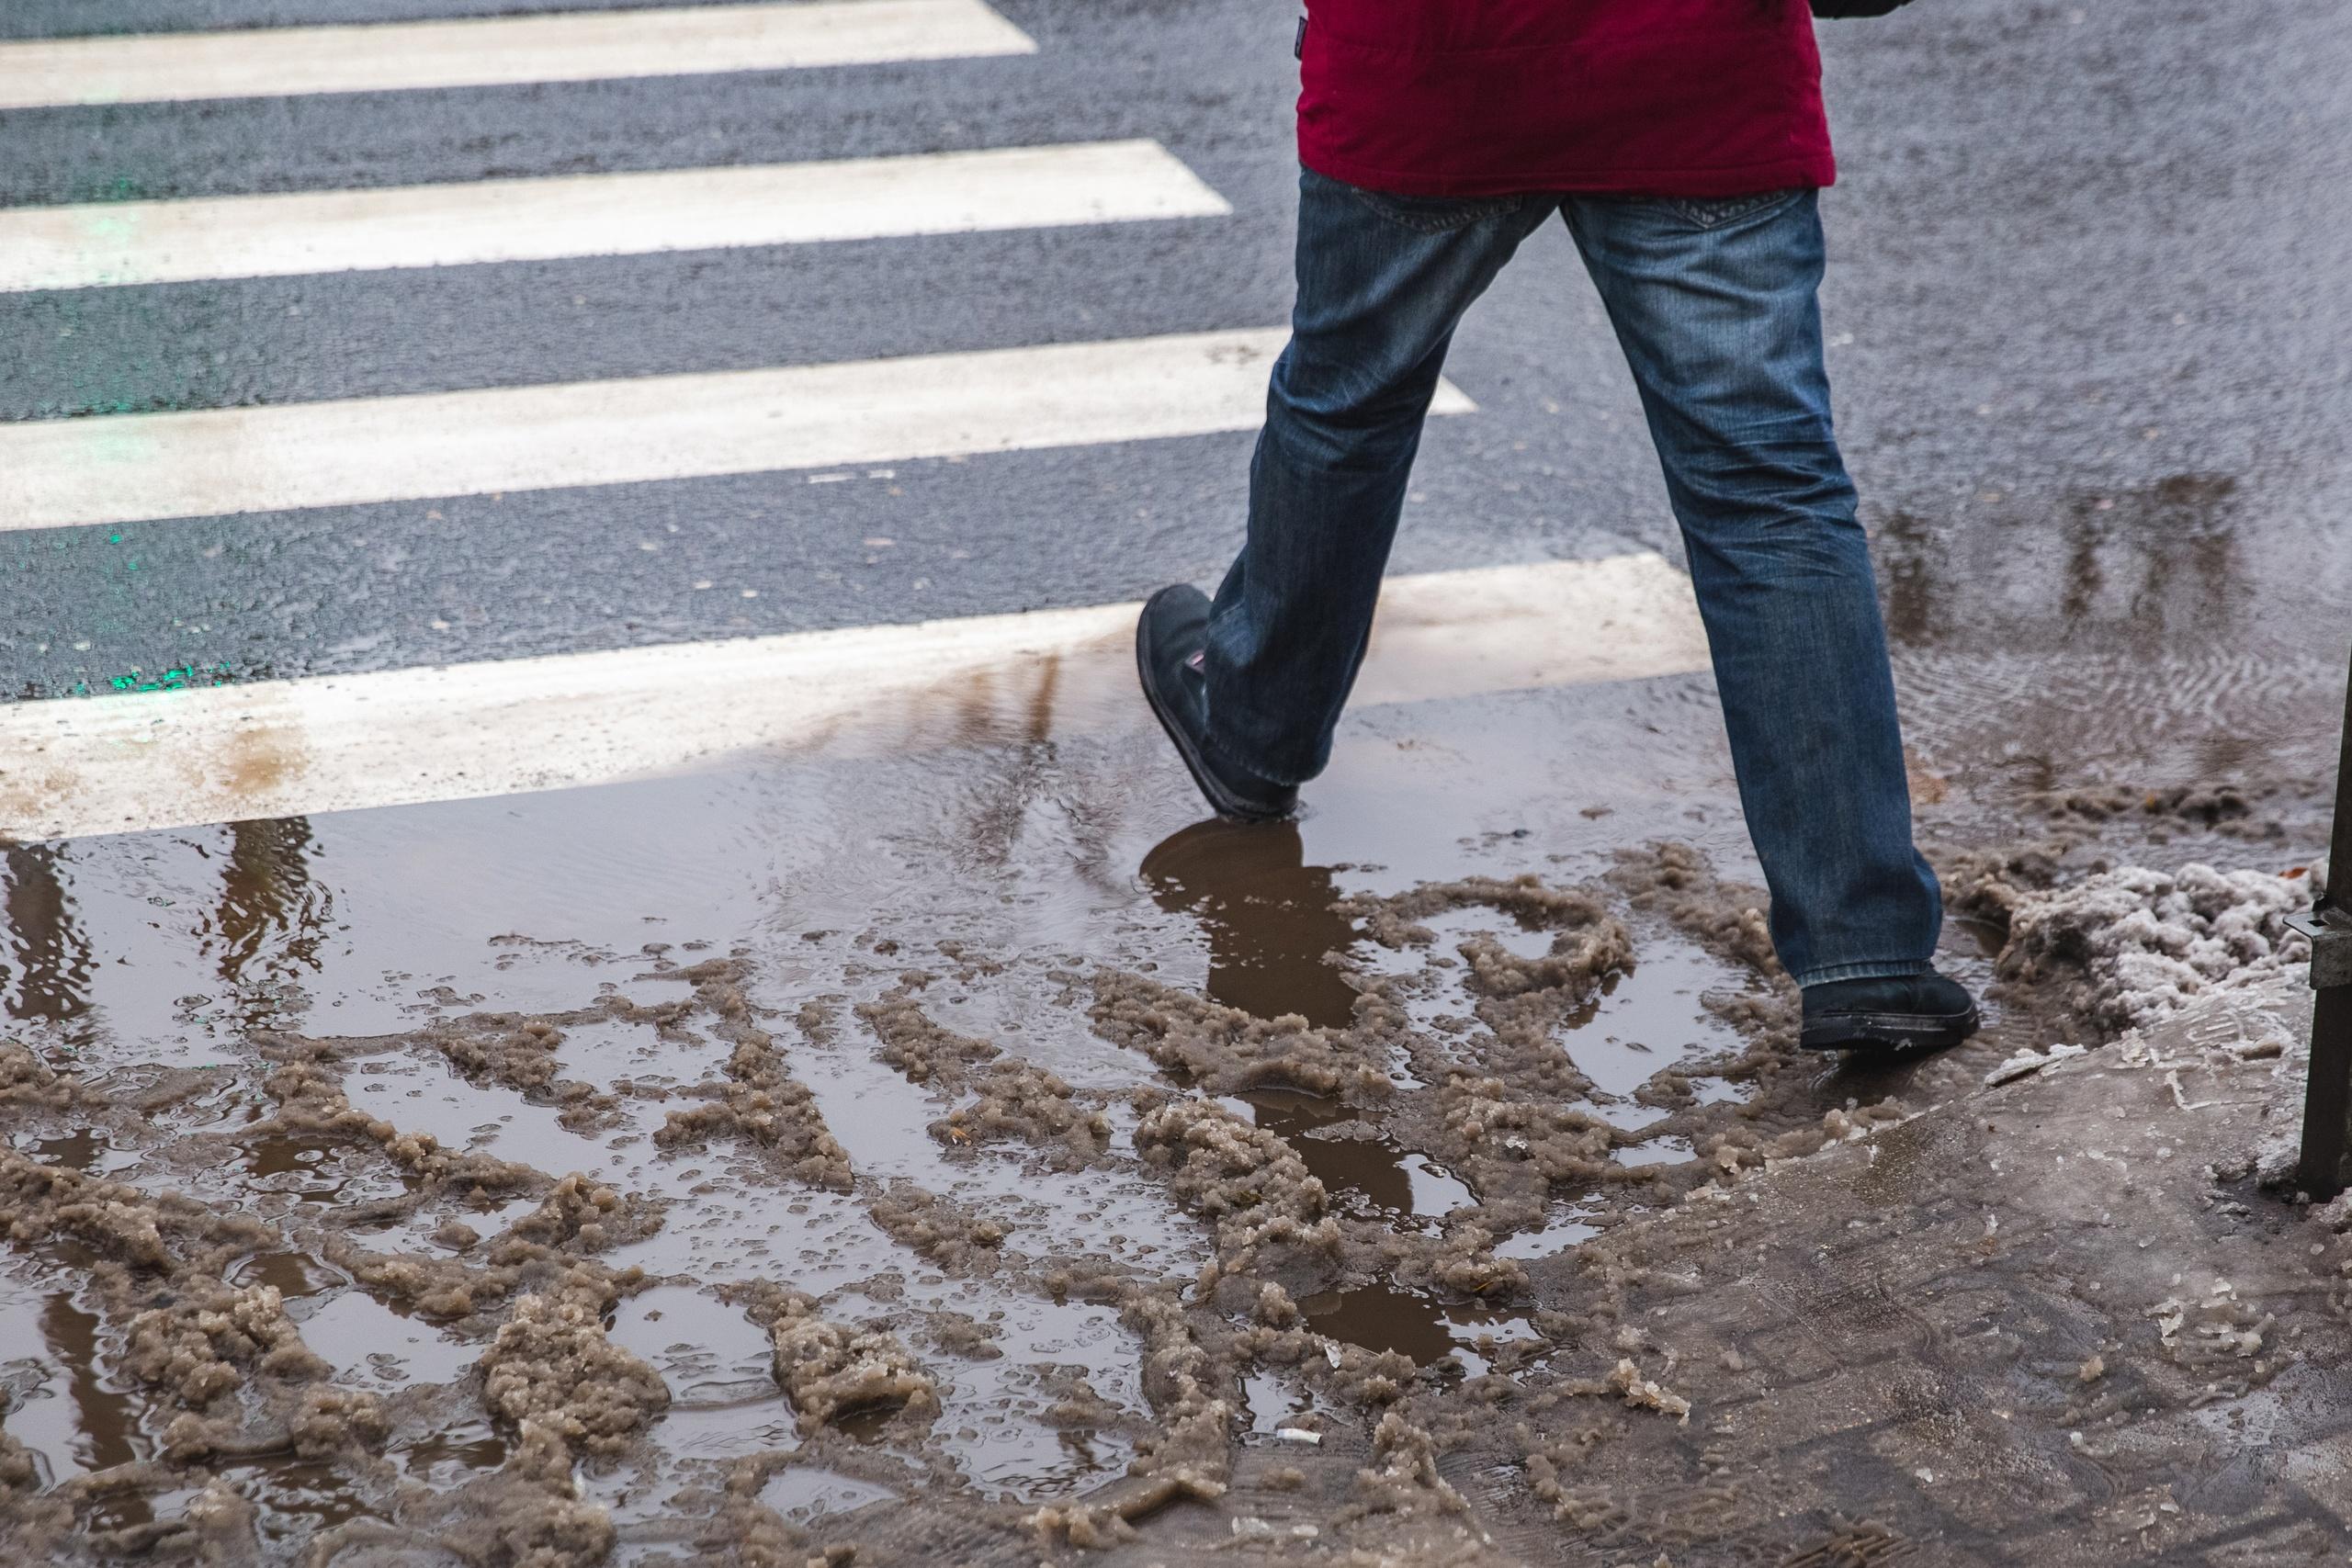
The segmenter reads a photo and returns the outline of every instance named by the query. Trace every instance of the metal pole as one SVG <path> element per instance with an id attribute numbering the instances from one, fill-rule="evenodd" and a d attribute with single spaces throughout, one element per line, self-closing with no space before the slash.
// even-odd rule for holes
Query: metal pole
<path id="1" fill-rule="evenodd" d="M 2342 1165 L 2347 1144 L 2347 1122 L 2352 1121 L 2352 683 L 2348 683 L 2326 888 L 2310 914 L 2292 922 L 2312 939 L 2312 984 L 2315 989 L 2312 1048 L 2297 1185 L 2314 1198 L 2331 1197 L 2343 1187 Z"/>

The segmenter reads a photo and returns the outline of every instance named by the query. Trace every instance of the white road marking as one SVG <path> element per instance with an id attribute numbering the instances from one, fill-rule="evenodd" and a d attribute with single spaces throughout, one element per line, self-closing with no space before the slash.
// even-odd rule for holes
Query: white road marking
<path id="1" fill-rule="evenodd" d="M 797 0 L 794 3 L 735 5 L 397 23 L 78 38 L 0 43 L 0 109 L 459 87 L 817 67 L 1035 53 L 1034 42 L 979 0 Z"/>
<path id="2" fill-rule="evenodd" d="M 852 465 L 1243 431 L 1261 423 L 1268 367 L 1286 339 L 1283 330 L 1250 330 L 920 356 L 840 364 L 183 412 L 100 416 L 0 423 L 0 529 L 26 530 Z M 1475 405 L 1446 384 L 1432 412 L 1464 413 Z"/>
<path id="3" fill-rule="evenodd" d="M 1131 662 L 1136 604 L 1113 605 L 449 666 L 0 705 L 0 837 L 28 841 L 531 792 L 616 782 L 764 753 L 799 758 L 864 756 L 1149 726 Z M 1647 554 L 1391 579 L 1356 699 L 1363 705 L 1683 673 L 1706 668 L 1707 649 L 1686 579 L 1661 558 Z"/>
<path id="4" fill-rule="evenodd" d="M 774 165 L 480 181 L 379 189 L 0 209 L 0 292 L 470 265 L 1227 215 L 1232 209 L 1157 142 L 1132 141 Z"/>

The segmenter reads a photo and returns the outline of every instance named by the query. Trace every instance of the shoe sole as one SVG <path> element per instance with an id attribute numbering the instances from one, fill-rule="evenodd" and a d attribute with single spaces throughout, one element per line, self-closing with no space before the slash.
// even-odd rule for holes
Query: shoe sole
<path id="1" fill-rule="evenodd" d="M 1868 1049 L 1897 1052 L 1942 1050 L 1959 1044 L 1975 1033 L 1980 1022 L 1979 1010 L 1973 1007 L 1962 1014 L 1836 1013 L 1801 1028 L 1799 1048 L 1817 1052 L 1847 1052 Z"/>
<path id="2" fill-rule="evenodd" d="M 1158 687 L 1146 648 L 1143 623 L 1139 622 L 1136 642 L 1137 675 L 1148 706 L 1177 750 L 1200 792 L 1219 815 L 1245 821 L 1261 822 L 1280 820 L 1289 816 L 1293 807 L 1271 809 L 1243 802 L 1226 789 L 1204 766 L 1193 739 L 1172 716 Z"/>

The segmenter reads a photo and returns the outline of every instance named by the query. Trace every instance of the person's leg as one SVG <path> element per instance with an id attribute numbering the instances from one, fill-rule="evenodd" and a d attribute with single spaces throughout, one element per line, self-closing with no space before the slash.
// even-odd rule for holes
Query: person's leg
<path id="1" fill-rule="evenodd" d="M 1825 257 L 1815 192 L 1732 201 L 1575 197 L 1564 210 L 1633 368 L 1685 541 L 1711 649 L 1745 814 L 1770 889 L 1772 935 L 1784 965 L 1801 986 L 1928 971 L 1941 923 L 1937 879 L 1915 848 L 1894 688 L 1865 536 L 1856 519 L 1856 496 L 1834 439 L 1815 293 Z"/>
<path id="2" fill-rule="evenodd" d="M 1258 778 L 1293 786 L 1320 773 L 1328 760 L 1332 733 L 1361 660 L 1421 429 L 1458 319 L 1557 202 L 1541 197 L 1446 199 L 1378 196 L 1303 171 L 1293 337 L 1272 370 L 1266 422 L 1253 457 L 1248 537 L 1210 609 L 1205 656 L 1207 746 Z"/>

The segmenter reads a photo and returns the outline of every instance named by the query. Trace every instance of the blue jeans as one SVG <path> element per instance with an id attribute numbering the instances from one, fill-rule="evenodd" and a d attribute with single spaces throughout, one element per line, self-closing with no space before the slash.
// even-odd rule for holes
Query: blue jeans
<path id="1" fill-rule="evenodd" d="M 1404 197 L 1364 191 L 1304 172 L 1293 338 L 1272 371 L 1267 422 L 1253 457 L 1248 540 L 1216 596 L 1206 654 L 1209 742 L 1233 761 L 1274 782 L 1298 784 L 1321 772 L 1363 651 L 1424 418 L 1458 321 L 1529 235 L 1556 211 L 1578 247 L 1630 362 L 1690 558 L 1747 823 L 1771 893 L 1771 931 L 1783 965 L 1800 984 L 1916 973 L 1927 968 L 1940 930 L 1941 900 L 1934 874 L 1916 850 L 1894 695 L 1866 540 L 1833 433 L 1815 291 L 1825 261 L 1815 193 L 1804 189 L 1718 201 L 1547 195 L 1472 199 Z"/>

